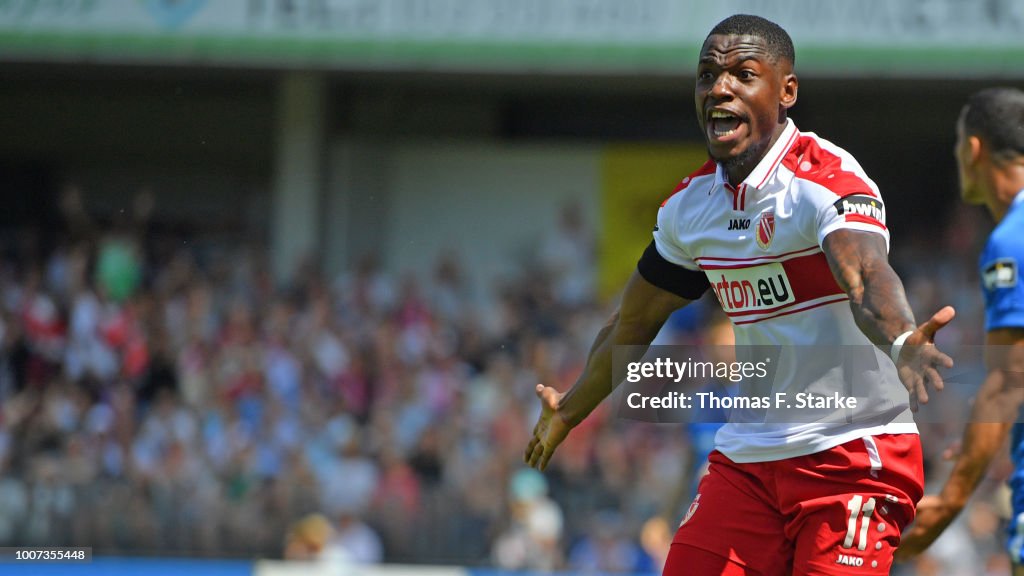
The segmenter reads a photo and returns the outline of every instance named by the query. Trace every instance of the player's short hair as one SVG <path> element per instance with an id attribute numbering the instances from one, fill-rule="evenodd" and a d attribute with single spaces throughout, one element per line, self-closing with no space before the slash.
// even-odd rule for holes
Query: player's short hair
<path id="1" fill-rule="evenodd" d="M 791 64 L 795 64 L 795 50 L 790 36 L 782 27 L 771 21 L 759 16 L 744 14 L 737 14 L 724 19 L 715 26 L 708 35 L 749 35 L 764 39 L 770 57 L 776 60 L 780 58 L 788 60 Z"/>
<path id="2" fill-rule="evenodd" d="M 1009 159 L 1024 155 L 1024 91 L 1014 88 L 998 87 L 985 89 L 972 94 L 969 98 L 962 113 L 964 131 L 966 136 L 977 136 L 986 142 L 997 159 Z"/>

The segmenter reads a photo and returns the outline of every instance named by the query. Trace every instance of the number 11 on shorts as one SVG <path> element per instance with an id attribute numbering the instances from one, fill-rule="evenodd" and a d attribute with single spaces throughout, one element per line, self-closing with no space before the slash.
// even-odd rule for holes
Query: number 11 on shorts
<path id="1" fill-rule="evenodd" d="M 867 546 L 867 537 L 870 519 L 873 513 L 875 506 L 875 498 L 869 498 L 865 503 L 861 495 L 854 495 L 848 503 L 849 516 L 846 536 L 843 543 L 843 548 L 851 548 L 856 538 L 858 541 L 857 546 L 858 550 L 865 550 Z M 859 518 L 860 526 L 859 534 L 857 534 L 857 522 Z"/>

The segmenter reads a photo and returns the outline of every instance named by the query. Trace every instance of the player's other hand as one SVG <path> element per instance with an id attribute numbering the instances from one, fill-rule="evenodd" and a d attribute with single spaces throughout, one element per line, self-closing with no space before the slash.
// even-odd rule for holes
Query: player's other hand
<path id="1" fill-rule="evenodd" d="M 920 403 L 927 403 L 929 399 L 927 389 L 929 385 L 936 390 L 942 390 L 944 386 L 943 380 L 938 371 L 939 368 L 953 368 L 953 360 L 934 345 L 935 334 L 954 319 L 955 311 L 951 306 L 946 306 L 937 312 L 927 321 L 921 324 L 905 341 L 898 358 L 897 366 L 899 377 L 909 392 L 911 410 L 917 412 Z"/>
<path id="2" fill-rule="evenodd" d="M 524 454 L 524 461 L 531 467 L 544 470 L 558 445 L 565 439 L 572 427 L 567 422 L 563 415 L 559 410 L 559 404 L 563 394 L 551 387 L 537 384 L 535 391 L 542 404 L 542 410 Z"/>
<path id="3" fill-rule="evenodd" d="M 962 507 L 948 501 L 937 495 L 925 495 L 917 505 L 916 519 L 902 535 L 901 542 L 895 553 L 895 561 L 906 561 L 915 557 L 928 548 L 951 522 L 956 518 Z"/>

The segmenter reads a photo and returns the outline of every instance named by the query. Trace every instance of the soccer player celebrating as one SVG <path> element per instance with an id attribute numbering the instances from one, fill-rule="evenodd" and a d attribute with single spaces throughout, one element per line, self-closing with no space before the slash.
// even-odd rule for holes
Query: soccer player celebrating
<path id="1" fill-rule="evenodd" d="M 982 478 L 989 463 L 1012 428 L 1011 450 L 1016 469 L 1011 479 L 1014 517 L 1010 524 L 1008 550 L 1015 565 L 1014 575 L 1024 576 L 1022 549 L 1024 545 L 1024 424 L 1015 424 L 1024 394 L 1024 284 L 1021 280 L 1019 267 L 1024 258 L 1024 91 L 995 87 L 971 95 L 956 124 L 957 140 L 955 149 L 962 197 L 967 204 L 985 204 L 997 223 L 980 258 L 980 273 L 986 308 L 986 377 L 976 396 L 970 422 L 965 428 L 961 450 L 950 476 L 939 494 L 926 496 L 918 505 L 918 519 L 905 536 L 905 543 L 898 556 L 906 559 L 926 549 L 962 509 Z"/>
<path id="2" fill-rule="evenodd" d="M 618 311 L 598 334 L 582 375 L 566 394 L 538 384 L 542 410 L 524 459 L 539 469 L 545 468 L 558 445 L 612 390 L 612 350 L 615 345 L 649 345 L 670 313 L 712 289 L 733 323 L 737 345 L 786 346 L 791 355 L 797 345 L 854 346 L 871 354 L 871 369 L 858 374 L 870 386 L 857 394 L 863 401 L 837 419 L 792 424 L 728 422 L 718 433 L 708 472 L 675 537 L 663 572 L 690 575 L 888 574 L 901 529 L 910 523 L 923 490 L 921 450 L 911 410 L 927 399 L 927 383 L 938 389 L 943 385 L 937 368 L 953 365 L 932 343 L 935 332 L 950 321 L 955 313 L 947 306 L 917 328 L 899 279 L 887 262 L 888 238 L 884 206 L 877 188 L 850 154 L 814 134 L 800 132 L 786 114 L 798 99 L 792 40 L 780 26 L 757 16 L 735 15 L 713 27 L 700 52 L 695 91 L 696 114 L 712 159 L 682 182 L 659 210 L 653 239 L 625 287 Z M 844 370 L 842 358 L 833 366 L 821 366 L 821 358 L 796 358 L 776 368 L 773 392 L 813 391 Z"/>

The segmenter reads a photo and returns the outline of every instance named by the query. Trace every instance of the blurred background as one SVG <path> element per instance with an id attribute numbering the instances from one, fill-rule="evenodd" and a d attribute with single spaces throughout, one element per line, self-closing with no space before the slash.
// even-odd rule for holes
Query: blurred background
<path id="1" fill-rule="evenodd" d="M 850 151 L 878 183 L 887 202 L 893 257 L 920 319 L 947 303 L 958 307 L 958 321 L 940 334 L 947 345 L 983 343 L 982 310 L 975 262 L 992 223 L 983 210 L 959 205 L 953 151 L 955 119 L 968 93 L 993 84 L 1023 84 L 1024 0 L 897 0 L 857 2 L 798 0 L 268 0 L 8 0 L 0 2 L 0 470 L 0 546 L 92 546 L 97 556 L 292 560 L 327 558 L 332 562 L 599 573 L 659 573 L 668 541 L 687 507 L 713 428 L 629 423 L 600 410 L 574 432 L 544 475 L 521 468 L 522 451 L 538 410 L 532 385 L 570 386 L 645 244 L 660 201 L 706 158 L 691 99 L 696 56 L 708 29 L 730 13 L 755 13 L 780 22 L 794 38 L 802 90 L 792 116 L 801 130 L 817 132 Z M 998 461 L 970 507 L 928 555 L 899 575 L 1010 574 L 1001 544 L 1009 510 L 1003 482 L 1010 469 Z M 709 297 L 672 318 L 658 343 L 723 343 L 728 337 Z M 961 434 L 953 420 L 921 426 L 931 481 L 942 481 L 950 465 L 941 455 Z"/>

